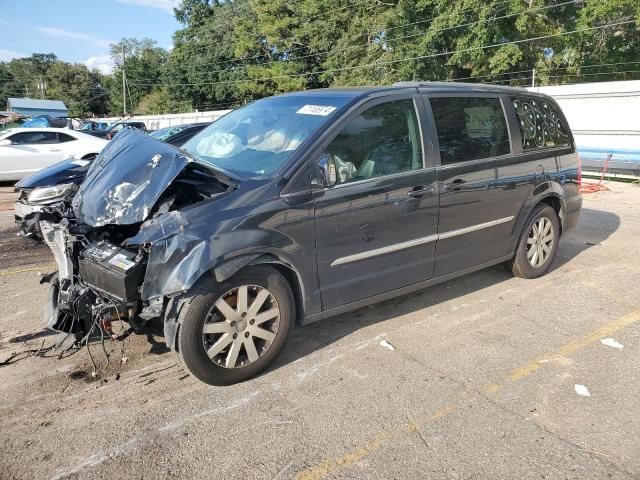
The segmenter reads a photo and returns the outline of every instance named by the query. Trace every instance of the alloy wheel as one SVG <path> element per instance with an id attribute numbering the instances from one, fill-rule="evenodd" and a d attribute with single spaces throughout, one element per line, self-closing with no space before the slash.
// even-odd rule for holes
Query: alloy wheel
<path id="1" fill-rule="evenodd" d="M 263 287 L 255 285 L 242 285 L 227 292 L 219 298 L 209 312 L 202 329 L 202 338 L 207 355 L 216 365 L 226 368 L 241 368 L 253 363 L 268 351 L 276 337 L 279 328 L 280 312 L 277 300 L 269 290 Z"/>
<path id="2" fill-rule="evenodd" d="M 530 265 L 536 268 L 542 267 L 550 257 L 552 251 L 554 239 L 554 230 L 553 225 L 550 219 L 544 216 L 537 219 L 533 224 L 529 232 L 527 240 L 527 259 Z"/>

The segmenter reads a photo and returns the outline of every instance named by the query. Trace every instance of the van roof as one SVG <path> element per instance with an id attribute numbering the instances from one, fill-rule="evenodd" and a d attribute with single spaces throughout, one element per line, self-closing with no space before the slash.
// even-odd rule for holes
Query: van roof
<path id="1" fill-rule="evenodd" d="M 543 96 L 544 95 L 528 91 L 523 88 L 487 84 L 455 82 L 407 81 L 409 82 L 397 82 L 392 85 L 380 86 L 346 87 L 338 87 L 291 92 L 283 95 L 309 95 L 313 96 L 328 95 L 354 97 L 410 88 L 419 88 L 426 93 L 432 92 L 433 93 L 486 93 L 509 94 L 521 94 L 525 93 L 529 95 Z"/>

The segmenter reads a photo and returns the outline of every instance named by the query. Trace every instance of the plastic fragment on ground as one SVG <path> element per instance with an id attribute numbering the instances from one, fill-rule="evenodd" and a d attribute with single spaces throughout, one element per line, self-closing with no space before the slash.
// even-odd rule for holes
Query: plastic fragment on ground
<path id="1" fill-rule="evenodd" d="M 589 397 L 590 395 L 590 393 L 585 385 L 575 384 L 575 390 L 578 395 L 583 396 Z"/>
<path id="2" fill-rule="evenodd" d="M 385 339 L 379 342 L 382 347 L 388 348 L 390 350 L 394 351 L 395 349 L 395 347 Z"/>
<path id="3" fill-rule="evenodd" d="M 608 346 L 614 348 L 622 349 L 624 345 L 620 343 L 613 339 L 614 338 L 606 338 L 600 340 L 600 341 L 603 345 Z"/>

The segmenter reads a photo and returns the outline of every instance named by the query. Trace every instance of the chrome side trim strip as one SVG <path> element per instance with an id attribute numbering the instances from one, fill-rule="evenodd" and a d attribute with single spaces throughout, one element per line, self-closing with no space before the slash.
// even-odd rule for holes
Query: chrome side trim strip
<path id="1" fill-rule="evenodd" d="M 394 252 L 424 244 L 430 243 L 442 239 L 450 238 L 491 227 L 514 220 L 514 216 L 510 216 L 476 225 L 439 234 L 432 235 L 405 242 L 400 243 L 380 248 L 359 253 L 339 258 L 333 261 L 330 266 L 332 267 L 362 260 L 369 258 Z"/>
<path id="2" fill-rule="evenodd" d="M 386 254 L 424 244 L 433 242 L 438 239 L 438 235 L 431 235 L 429 236 L 420 238 L 413 240 L 392 245 L 355 254 L 338 258 L 331 263 L 331 267 L 361 260 L 372 257 Z"/>
<path id="3" fill-rule="evenodd" d="M 438 239 L 444 239 L 451 238 L 457 236 L 492 227 L 513 220 L 514 216 L 510 216 L 475 225 L 443 233 L 438 235 Z"/>

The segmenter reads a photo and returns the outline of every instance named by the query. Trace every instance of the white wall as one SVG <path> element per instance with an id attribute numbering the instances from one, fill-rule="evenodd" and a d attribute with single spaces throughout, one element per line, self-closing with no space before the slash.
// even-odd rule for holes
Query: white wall
<path id="1" fill-rule="evenodd" d="M 527 90 L 544 93 L 555 98 L 561 107 L 572 130 L 578 146 L 619 149 L 640 149 L 640 81 L 627 81 L 607 82 L 552 86 L 531 87 Z"/>
<path id="2" fill-rule="evenodd" d="M 147 128 L 151 130 L 157 130 L 165 127 L 182 124 L 214 121 L 232 110 L 219 110 L 215 111 L 198 112 L 174 114 L 154 115 L 134 116 L 129 119 L 144 122 Z M 117 121 L 123 119 L 120 117 L 108 117 L 99 121 Z"/>

